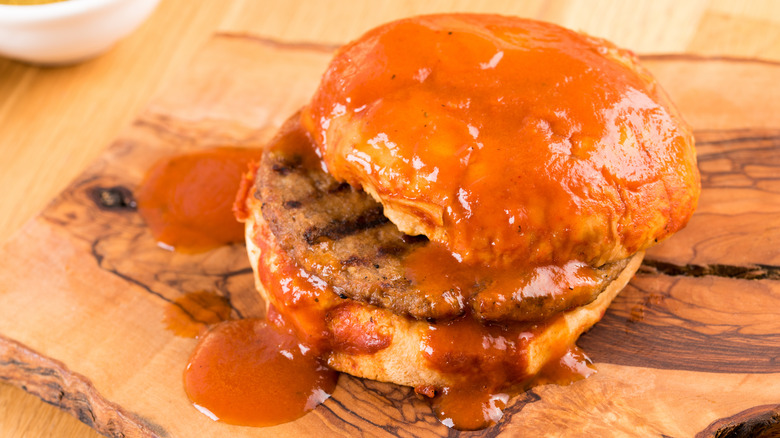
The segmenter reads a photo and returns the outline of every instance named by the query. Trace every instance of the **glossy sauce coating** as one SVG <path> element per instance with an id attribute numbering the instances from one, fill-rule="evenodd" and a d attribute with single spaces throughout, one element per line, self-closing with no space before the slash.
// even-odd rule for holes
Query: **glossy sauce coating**
<path id="1" fill-rule="evenodd" d="M 330 335 L 330 345 L 333 350 L 345 352 L 351 354 L 373 354 L 386 348 L 391 344 L 393 337 L 391 328 L 382 326 L 377 322 L 380 318 L 374 319 L 371 314 L 373 309 L 366 311 L 364 306 L 351 300 L 330 310 L 326 316 Z"/>
<path id="2" fill-rule="evenodd" d="M 219 147 L 165 158 L 156 163 L 148 172 L 143 182 L 135 192 L 139 213 L 144 219 L 153 235 L 162 247 L 183 252 L 202 252 L 222 245 L 241 242 L 243 238 L 243 225 L 235 219 L 231 208 L 243 174 L 246 170 L 249 162 L 259 160 L 262 154 L 261 149 Z"/>
<path id="3" fill-rule="evenodd" d="M 515 324 L 511 326 L 485 326 L 467 316 L 453 322 L 430 326 L 423 340 L 421 347 L 425 357 L 434 368 L 457 377 L 456 383 L 440 390 L 432 400 L 435 413 L 445 425 L 464 430 L 480 429 L 493 424 L 501 418 L 503 409 L 508 403 L 510 390 L 528 380 L 526 344 L 534 337 L 534 326 Z"/>
<path id="4" fill-rule="evenodd" d="M 282 326 L 274 326 L 263 320 L 244 319 L 225 322 L 215 326 L 203 336 L 191 357 L 184 374 L 185 391 L 197 409 L 213 419 L 232 424 L 252 426 L 269 426 L 291 421 L 303 415 L 327 399 L 335 388 L 338 374 L 321 363 L 318 352 Z"/>
<path id="5" fill-rule="evenodd" d="M 698 174 L 691 133 L 648 72 L 641 68 L 633 55 L 606 42 L 550 24 L 508 17 L 457 14 L 416 17 L 381 26 L 341 49 L 326 72 L 317 93 L 303 113 L 303 123 L 311 132 L 332 175 L 376 194 L 386 207 L 386 214 L 407 234 L 423 233 L 441 243 L 463 260 L 485 265 L 553 264 L 576 259 L 596 266 L 625 257 L 684 226 L 698 198 Z"/>
<path id="6" fill-rule="evenodd" d="M 264 236 L 255 236 L 254 240 L 260 250 L 260 259 L 257 268 L 257 275 L 266 292 L 274 297 L 277 310 L 301 339 L 309 344 L 317 346 L 319 351 L 327 351 L 330 337 L 326 321 L 327 311 L 337 305 L 340 300 L 326 283 L 308 274 L 299 267 L 277 245 L 271 246 L 273 239 L 268 229 L 254 231 L 261 232 Z"/>

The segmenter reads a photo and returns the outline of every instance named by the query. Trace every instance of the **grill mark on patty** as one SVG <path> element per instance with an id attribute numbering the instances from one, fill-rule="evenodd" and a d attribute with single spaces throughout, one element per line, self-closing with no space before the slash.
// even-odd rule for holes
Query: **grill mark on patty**
<path id="1" fill-rule="evenodd" d="M 338 240 L 346 236 L 353 235 L 359 232 L 379 226 L 390 221 L 384 216 L 382 207 L 378 207 L 361 213 L 357 216 L 343 219 L 337 219 L 324 226 L 313 226 L 304 231 L 303 236 L 307 244 L 314 245 L 322 241 L 322 239 Z"/>
<path id="2" fill-rule="evenodd" d="M 345 266 L 366 266 L 370 264 L 370 261 L 362 257 L 356 256 L 358 255 L 354 255 L 340 261 L 340 263 Z"/>
<path id="3" fill-rule="evenodd" d="M 334 187 L 330 189 L 329 189 L 328 193 L 332 194 L 351 189 L 351 187 L 348 183 L 344 182 L 343 182 Z"/>
<path id="4" fill-rule="evenodd" d="M 286 165 L 282 163 L 277 163 L 272 166 L 272 170 L 277 173 L 283 176 L 285 176 L 294 171 L 294 167 L 292 166 Z"/>
<path id="5" fill-rule="evenodd" d="M 396 246 L 385 246 L 378 248 L 377 253 L 378 257 L 387 256 L 397 256 L 402 254 L 406 252 L 406 248 L 402 246 L 398 245 Z"/>

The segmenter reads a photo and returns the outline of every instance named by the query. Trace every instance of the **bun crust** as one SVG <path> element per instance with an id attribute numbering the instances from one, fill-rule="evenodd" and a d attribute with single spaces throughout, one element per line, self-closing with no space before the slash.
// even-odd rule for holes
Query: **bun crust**
<path id="1" fill-rule="evenodd" d="M 329 172 L 337 179 L 362 188 L 383 204 L 385 215 L 407 234 L 424 234 L 467 261 L 488 265 L 546 265 L 574 259 L 596 266 L 629 257 L 684 227 L 695 208 L 700 190 L 693 135 L 655 80 L 631 53 L 602 40 L 552 25 L 523 19 L 489 15 L 451 14 L 415 17 L 380 26 L 338 51 L 310 105 L 303 112 L 302 123 L 313 136 Z"/>

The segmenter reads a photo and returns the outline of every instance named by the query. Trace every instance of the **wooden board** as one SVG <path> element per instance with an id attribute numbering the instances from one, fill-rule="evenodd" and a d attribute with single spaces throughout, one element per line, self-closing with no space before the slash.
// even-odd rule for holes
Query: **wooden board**
<path id="1" fill-rule="evenodd" d="M 105 435 L 178 437 L 201 436 L 288 436 L 305 434 L 438 436 L 452 434 L 409 389 L 343 376 L 333 397 L 299 421 L 270 428 L 244 428 L 213 422 L 192 408 L 182 389 L 181 373 L 196 340 L 175 336 L 164 324 L 164 311 L 183 293 L 205 290 L 219 293 L 231 299 L 234 317 L 263 316 L 263 306 L 253 289 L 251 272 L 242 246 L 225 247 L 200 255 L 176 254 L 159 249 L 133 208 L 104 206 L 99 195 L 107 188 L 120 195 L 131 193 L 153 161 L 168 154 L 218 145 L 262 145 L 275 129 L 311 95 L 334 48 L 307 44 L 286 44 L 240 35 L 219 35 L 212 39 L 191 64 L 86 171 L 0 250 L 0 378 L 64 408 Z M 514 399 L 500 424 L 474 435 L 512 434 L 570 436 L 592 435 L 708 436 L 737 424 L 772 423 L 780 413 L 780 141 L 780 65 L 761 61 L 656 55 L 644 58 L 695 128 L 704 186 L 699 209 L 687 229 L 650 251 L 640 273 L 613 304 L 603 321 L 579 341 L 598 366 L 597 375 L 569 386 L 542 385 Z"/>

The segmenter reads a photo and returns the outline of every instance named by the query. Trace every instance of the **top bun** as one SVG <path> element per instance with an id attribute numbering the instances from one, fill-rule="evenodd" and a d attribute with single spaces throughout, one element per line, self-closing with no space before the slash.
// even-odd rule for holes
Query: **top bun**
<path id="1" fill-rule="evenodd" d="M 628 257 L 684 227 L 694 210 L 699 196 L 699 179 L 692 133 L 655 80 L 634 55 L 607 42 L 551 24 L 497 15 L 450 14 L 415 17 L 383 25 L 340 49 L 326 71 L 312 102 L 302 113 L 302 122 L 314 139 L 328 171 L 338 179 L 363 188 L 384 205 L 385 215 L 407 234 L 422 234 L 444 245 L 460 260 L 490 266 L 558 264 L 575 259 L 597 266 Z"/>

